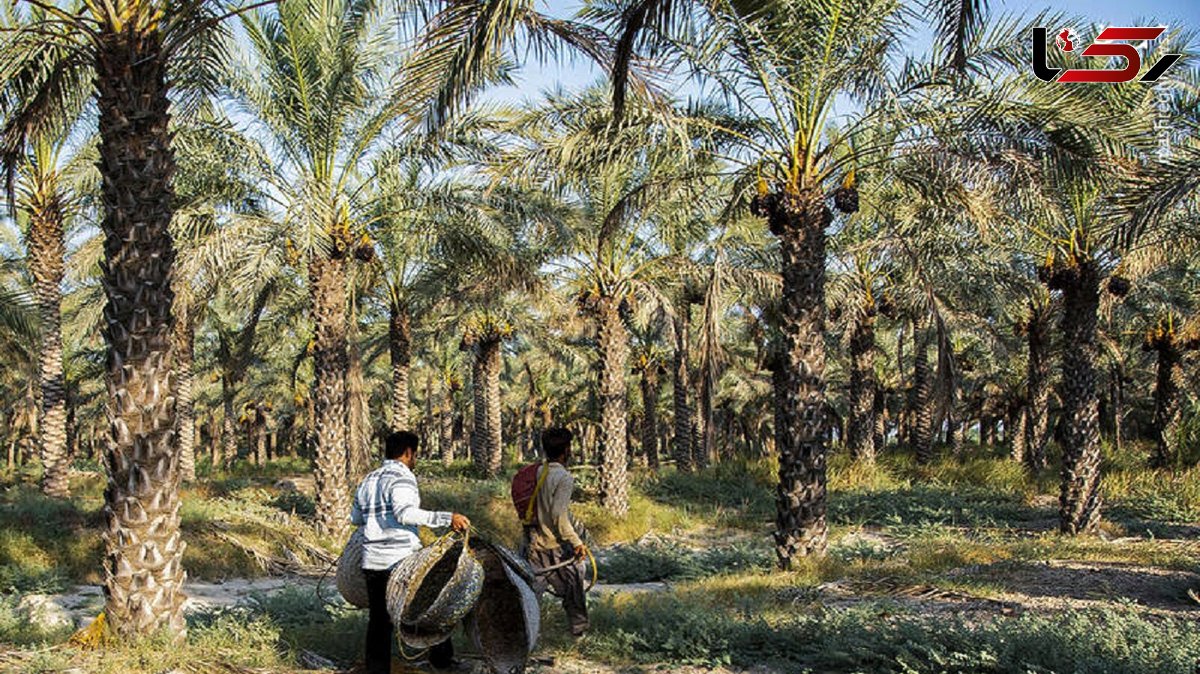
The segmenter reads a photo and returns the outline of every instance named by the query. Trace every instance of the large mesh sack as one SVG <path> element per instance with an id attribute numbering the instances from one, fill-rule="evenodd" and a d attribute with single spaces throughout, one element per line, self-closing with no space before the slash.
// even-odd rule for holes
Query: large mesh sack
<path id="1" fill-rule="evenodd" d="M 361 528 L 354 531 L 347 542 L 337 563 L 336 578 L 337 589 L 345 600 L 353 606 L 360 608 L 368 608 L 368 595 L 366 578 L 362 568 L 363 553 L 365 538 Z"/>
<path id="2" fill-rule="evenodd" d="M 473 608 L 482 588 L 484 569 L 462 539 L 446 536 L 401 561 L 391 572 L 387 590 L 387 605 L 393 624 L 424 632 L 438 632 L 454 626 Z"/>
<path id="3" fill-rule="evenodd" d="M 495 674 L 516 674 L 525 671 L 529 657 L 536 645 L 540 630 L 540 613 L 537 597 L 519 570 L 521 566 L 508 563 L 517 557 L 500 545 L 488 544 L 476 547 L 477 555 L 484 568 L 484 584 L 479 600 L 465 621 L 465 627 L 473 642 L 482 654 L 491 672 Z"/>

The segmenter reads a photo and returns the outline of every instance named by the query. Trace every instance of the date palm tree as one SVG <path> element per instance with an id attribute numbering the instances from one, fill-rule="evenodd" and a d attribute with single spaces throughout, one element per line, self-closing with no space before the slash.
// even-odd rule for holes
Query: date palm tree
<path id="1" fill-rule="evenodd" d="M 38 427 L 38 446 L 43 468 L 41 487 L 45 495 L 62 498 L 69 496 L 68 474 L 69 460 L 66 432 L 67 410 L 67 385 L 64 374 L 61 329 L 61 309 L 65 251 L 64 230 L 71 206 L 70 197 L 61 184 L 59 166 L 63 143 L 40 136 L 31 140 L 29 154 L 19 169 L 18 202 L 28 218 L 27 242 L 30 273 L 33 279 L 41 329 L 39 373 L 41 394 Z"/>
<path id="2" fill-rule="evenodd" d="M 249 121 L 250 129 L 266 140 L 259 155 L 267 159 L 269 210 L 281 212 L 281 222 L 263 242 L 286 243 L 294 260 L 306 269 L 311 304 L 313 375 L 311 394 L 314 406 L 316 451 L 315 466 L 318 529 L 338 537 L 347 527 L 348 504 L 346 451 L 348 437 L 347 376 L 350 368 L 348 311 L 350 266 L 361 257 L 370 258 L 371 244 L 363 239 L 367 219 L 356 196 L 372 179 L 363 164 L 384 150 L 399 119 L 411 103 L 396 84 L 398 41 L 387 13 L 372 0 L 291 0 L 279 3 L 277 10 L 243 14 L 242 25 L 247 37 L 247 50 L 240 62 L 226 69 L 226 89 L 237 108 Z"/>
<path id="3" fill-rule="evenodd" d="M 693 66 L 718 84 L 750 122 L 737 134 L 754 173 L 762 177 L 753 211 L 766 218 L 781 244 L 783 289 L 778 313 L 781 337 L 777 370 L 777 437 L 781 452 L 776 547 L 781 567 L 789 567 L 795 557 L 823 553 L 827 543 L 824 428 L 825 401 L 824 300 L 825 230 L 834 218 L 825 201 L 853 165 L 880 151 L 876 148 L 856 148 L 846 143 L 851 134 L 825 134 L 838 97 L 849 94 L 865 103 L 860 123 L 878 119 L 914 89 L 888 85 L 885 75 L 887 53 L 894 48 L 903 22 L 901 4 L 895 1 L 849 2 L 706 0 L 635 0 L 628 2 L 597 2 L 589 7 L 590 15 L 613 23 L 619 31 L 614 70 L 614 98 L 619 118 L 624 106 L 626 68 L 637 49 L 651 53 L 680 49 Z M 966 68 L 967 45 L 975 38 L 982 21 L 983 2 L 930 3 L 938 41 L 955 72 Z M 852 181 L 841 185 L 837 205 L 857 210 Z M 889 90 L 887 105 L 877 94 Z"/>
<path id="4" fill-rule="evenodd" d="M 105 236 L 103 277 L 111 435 L 104 463 L 110 478 L 105 500 L 105 575 L 106 613 L 110 626 L 121 635 L 139 635 L 163 628 L 176 635 L 184 634 L 182 543 L 179 532 L 178 497 L 179 465 L 174 429 L 175 397 L 163 393 L 172 390 L 172 303 L 171 272 L 174 253 L 169 229 L 174 207 L 172 176 L 176 167 L 169 123 L 172 92 L 184 95 L 219 58 L 219 28 L 228 8 L 207 0 L 166 3 L 158 0 L 119 0 L 79 5 L 38 4 L 46 13 L 6 37 L 0 87 L 17 87 L 28 94 L 7 112 L 2 147 L 7 155 L 18 151 L 26 140 L 52 129 L 60 112 L 72 110 L 71 100 L 93 94 L 98 116 L 102 219 L 99 225 Z"/>

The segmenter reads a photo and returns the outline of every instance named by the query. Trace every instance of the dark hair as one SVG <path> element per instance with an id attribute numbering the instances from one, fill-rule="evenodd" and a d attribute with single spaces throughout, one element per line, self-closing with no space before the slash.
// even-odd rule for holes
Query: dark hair
<path id="1" fill-rule="evenodd" d="M 556 427 L 548 429 L 543 432 L 541 437 L 543 451 L 547 458 L 553 460 L 561 458 L 565 455 L 573 438 L 573 434 L 565 428 Z"/>
<path id="2" fill-rule="evenodd" d="M 385 440 L 385 458 L 391 460 L 398 459 L 410 451 L 414 452 L 418 449 L 419 443 L 419 439 L 417 435 L 408 431 L 397 431 L 389 434 Z"/>

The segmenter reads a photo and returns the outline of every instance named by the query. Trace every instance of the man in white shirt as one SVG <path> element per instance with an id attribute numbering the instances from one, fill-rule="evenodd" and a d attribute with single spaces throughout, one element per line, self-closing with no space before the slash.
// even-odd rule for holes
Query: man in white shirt
<path id="1" fill-rule="evenodd" d="M 393 628 L 386 604 L 386 589 L 391 570 L 397 563 L 422 548 L 417 529 L 421 525 L 435 528 L 449 526 L 456 531 L 467 531 L 471 522 L 464 516 L 457 513 L 421 510 L 417 478 L 413 472 L 419 441 L 415 434 L 405 431 L 391 433 L 385 440 L 385 459 L 382 466 L 366 476 L 357 489 L 350 517 L 352 523 L 361 527 L 364 535 L 363 567 L 367 582 L 369 605 L 369 618 L 365 649 L 365 663 L 367 674 L 390 674 Z M 447 668 L 452 665 L 453 648 L 449 639 L 429 650 L 430 663 L 437 668 Z"/>

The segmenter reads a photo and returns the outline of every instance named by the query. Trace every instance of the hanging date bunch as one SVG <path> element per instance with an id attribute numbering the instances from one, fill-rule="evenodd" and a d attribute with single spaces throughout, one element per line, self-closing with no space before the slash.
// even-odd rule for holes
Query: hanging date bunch
<path id="1" fill-rule="evenodd" d="M 846 176 L 841 186 L 833 191 L 833 199 L 835 207 L 841 212 L 847 214 L 851 214 L 856 213 L 859 209 L 859 195 L 856 185 L 855 173 L 852 169 Z"/>

